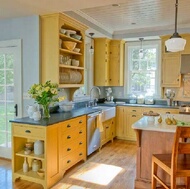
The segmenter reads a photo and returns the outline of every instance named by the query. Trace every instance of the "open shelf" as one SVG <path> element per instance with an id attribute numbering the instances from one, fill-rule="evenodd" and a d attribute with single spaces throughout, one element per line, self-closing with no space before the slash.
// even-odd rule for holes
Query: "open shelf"
<path id="1" fill-rule="evenodd" d="M 78 40 L 74 38 L 68 36 L 64 34 L 60 34 L 62 33 L 59 34 L 61 39 L 68 40 L 70 40 L 78 43 L 82 43 L 82 41 L 80 40 Z"/>
<path id="2" fill-rule="evenodd" d="M 62 88 L 60 87 L 67 88 L 79 88 L 85 85 L 83 84 L 61 84 L 60 82 L 59 87 Z"/>
<path id="3" fill-rule="evenodd" d="M 24 151 L 20 151 L 16 153 L 17 156 L 26 157 L 40 160 L 44 160 L 44 154 L 40 155 L 37 155 L 32 152 L 31 154 L 25 154 Z"/>
<path id="4" fill-rule="evenodd" d="M 74 66 L 67 65 L 61 64 L 59 64 L 59 67 L 71 69 L 77 69 L 84 70 L 84 67 Z"/>
<path id="5" fill-rule="evenodd" d="M 61 52 L 75 55 L 83 55 L 80 53 L 76 52 L 65 49 L 60 48 L 60 50 Z"/>

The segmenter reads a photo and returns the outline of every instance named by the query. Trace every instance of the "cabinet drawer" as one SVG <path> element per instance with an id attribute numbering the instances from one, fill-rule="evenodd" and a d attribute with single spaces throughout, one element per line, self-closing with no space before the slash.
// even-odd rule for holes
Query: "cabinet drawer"
<path id="1" fill-rule="evenodd" d="M 131 107 L 127 107 L 127 113 L 132 113 L 133 114 L 138 113 L 136 114 L 141 114 L 143 110 L 142 109 L 142 108 Z"/>
<path id="2" fill-rule="evenodd" d="M 70 143 L 64 145 L 64 143 L 62 146 L 60 150 L 61 150 L 62 158 L 63 158 L 69 154 L 75 151 L 80 148 L 86 149 L 85 138 L 83 137 L 81 137 L 77 139 Z"/>
<path id="3" fill-rule="evenodd" d="M 86 123 L 86 116 L 82 116 L 80 117 L 66 121 L 62 123 L 61 123 L 60 127 L 61 129 L 61 133 L 64 133 L 66 131 L 71 130 L 77 127 L 81 127 L 79 126 L 84 125 L 85 127 Z"/>
<path id="4" fill-rule="evenodd" d="M 61 133 L 61 141 L 63 144 L 67 144 L 72 141 L 78 138 L 79 137 L 87 138 L 86 137 L 86 128 L 83 126 L 81 126 L 81 127 L 73 129 L 74 130 L 70 130 L 63 133 Z"/>
<path id="5" fill-rule="evenodd" d="M 62 159 L 62 169 L 65 170 L 69 168 L 78 162 L 83 159 L 86 160 L 86 153 L 82 147 L 80 148 L 74 152 L 66 156 Z"/>
<path id="6" fill-rule="evenodd" d="M 34 126 L 19 124 L 13 124 L 13 136 L 20 136 L 28 138 L 32 137 L 33 138 L 45 138 L 45 128 L 43 127 L 38 126 Z"/>

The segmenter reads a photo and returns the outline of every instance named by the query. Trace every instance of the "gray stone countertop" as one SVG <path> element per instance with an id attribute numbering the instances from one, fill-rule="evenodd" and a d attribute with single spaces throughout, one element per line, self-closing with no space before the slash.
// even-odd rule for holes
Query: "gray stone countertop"
<path id="1" fill-rule="evenodd" d="M 64 112 L 52 113 L 50 118 L 48 119 L 42 119 L 38 121 L 33 121 L 35 120 L 28 118 L 30 117 L 16 118 L 9 121 L 11 122 L 18 123 L 35 125 L 42 126 L 46 126 L 50 125 L 64 121 L 74 118 L 84 115 L 85 115 L 99 111 L 101 111 L 101 109 L 94 109 L 90 107 L 85 108 L 73 109 L 72 111 L 68 112 Z M 125 103 L 121 104 L 115 104 L 115 103 L 107 105 L 109 104 L 107 104 L 101 103 L 97 105 L 104 106 L 121 106 L 138 107 L 143 107 L 160 108 L 168 108 L 177 109 L 180 107 L 176 106 L 159 105 L 155 104 L 151 105 L 139 104 L 129 104 Z"/>
<path id="2" fill-rule="evenodd" d="M 85 115 L 99 111 L 101 110 L 99 109 L 85 108 L 82 108 L 78 109 L 73 109 L 72 111 L 68 112 L 61 112 L 49 114 L 52 116 L 48 119 L 42 119 L 38 121 L 33 121 L 35 120 L 28 118 L 30 117 L 16 118 L 14 120 L 10 120 L 10 122 L 26 124 L 36 125 L 41 126 L 46 126 L 58 123 L 64 121 L 74 118 L 84 115 Z"/>

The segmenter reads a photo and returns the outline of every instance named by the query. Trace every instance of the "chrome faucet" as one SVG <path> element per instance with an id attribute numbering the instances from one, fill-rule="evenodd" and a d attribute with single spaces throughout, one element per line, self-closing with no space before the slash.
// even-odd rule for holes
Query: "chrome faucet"
<path id="1" fill-rule="evenodd" d="M 99 87 L 96 86 L 93 86 L 90 91 L 90 102 L 92 102 L 94 100 L 92 99 L 92 91 L 93 89 L 97 89 L 98 90 L 99 96 L 101 95 L 101 91 Z M 95 104 L 94 105 L 97 104 L 97 102 L 95 102 Z M 97 100 L 96 101 L 97 101 Z"/>

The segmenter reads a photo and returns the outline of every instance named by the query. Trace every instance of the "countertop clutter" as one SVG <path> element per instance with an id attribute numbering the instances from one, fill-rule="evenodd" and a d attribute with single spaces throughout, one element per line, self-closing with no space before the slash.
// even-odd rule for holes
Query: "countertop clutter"
<path id="1" fill-rule="evenodd" d="M 159 116 L 156 116 L 154 120 L 153 121 L 149 121 L 148 118 L 148 116 L 145 116 L 143 117 L 132 125 L 133 130 L 134 129 L 145 130 L 153 131 L 166 132 L 170 132 L 174 133 L 177 125 L 189 125 L 190 121 L 190 116 L 188 115 L 176 114 L 172 114 L 168 115 L 165 114 L 161 115 L 162 119 L 161 123 L 158 122 Z M 165 119 L 169 116 L 170 118 L 174 117 L 177 121 L 177 123 L 176 125 L 170 124 L 172 125 L 168 125 L 165 121 Z"/>

